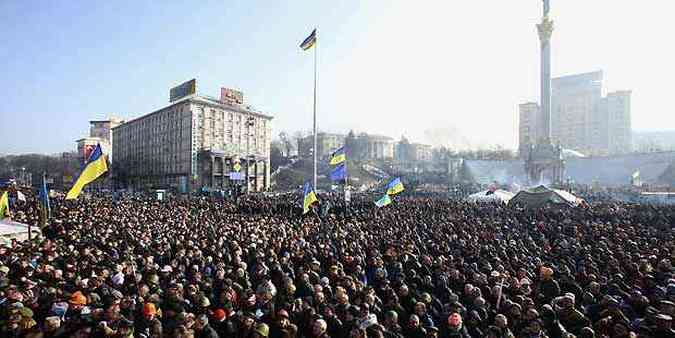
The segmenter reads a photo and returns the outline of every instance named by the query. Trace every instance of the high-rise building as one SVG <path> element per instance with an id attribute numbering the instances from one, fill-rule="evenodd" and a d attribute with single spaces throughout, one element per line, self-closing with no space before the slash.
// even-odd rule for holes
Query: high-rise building
<path id="1" fill-rule="evenodd" d="M 219 99 L 196 94 L 196 82 L 192 80 L 172 89 L 170 105 L 122 124 L 113 129 L 113 153 L 115 157 L 113 168 L 114 177 L 118 185 L 136 188 L 172 188 L 182 192 L 193 191 L 204 188 L 223 189 L 245 186 L 248 191 L 261 191 L 269 187 L 269 162 L 271 138 L 271 116 L 243 104 L 243 94 L 237 96 L 236 102 L 225 97 Z"/>
<path id="2" fill-rule="evenodd" d="M 530 146 L 535 144 L 539 140 L 540 140 L 545 136 L 540 135 L 541 129 L 539 125 L 540 121 L 540 108 L 538 104 L 533 102 L 527 102 L 519 105 L 519 154 L 522 156 L 527 156 Z"/>
<path id="3" fill-rule="evenodd" d="M 631 151 L 631 126 L 630 91 L 621 91 L 609 93 L 603 98 L 603 71 L 592 72 L 555 78 L 552 81 L 551 120 L 551 141 L 555 144 L 560 144 L 563 148 L 575 150 L 585 154 L 594 155 L 602 155 L 623 153 Z M 536 140 L 543 136 L 544 129 L 542 125 L 543 121 L 540 110 L 536 103 L 529 103 L 520 104 L 519 139 L 519 148 L 521 152 Z"/>
<path id="4" fill-rule="evenodd" d="M 633 151 L 632 142 L 631 117 L 631 91 L 618 91 L 609 93 L 604 100 L 608 117 L 608 145 L 609 153 L 614 154 L 619 154 Z"/>
<path id="5" fill-rule="evenodd" d="M 554 78 L 552 82 L 552 139 L 554 143 L 559 143 L 564 147 L 587 153 L 593 152 L 596 139 L 592 133 L 594 124 L 599 126 L 604 120 L 601 116 L 602 82 L 602 71 Z M 601 126 L 598 130 L 604 130 Z"/>

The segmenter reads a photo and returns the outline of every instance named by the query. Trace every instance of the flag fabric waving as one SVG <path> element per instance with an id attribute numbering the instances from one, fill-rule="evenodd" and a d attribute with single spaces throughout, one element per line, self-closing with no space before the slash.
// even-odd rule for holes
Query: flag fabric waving
<path id="1" fill-rule="evenodd" d="M 345 180 L 347 174 L 346 167 L 344 163 L 341 163 L 333 169 L 330 174 L 330 179 L 333 181 L 341 181 Z"/>
<path id="2" fill-rule="evenodd" d="M 404 187 L 400 179 L 401 178 L 395 178 L 387 185 L 387 189 L 386 194 L 389 195 L 394 195 L 404 191 Z"/>
<path id="3" fill-rule="evenodd" d="M 640 171 L 638 170 L 631 175 L 631 184 L 634 186 L 640 186 Z"/>
<path id="4" fill-rule="evenodd" d="M 304 50 L 308 50 L 314 46 L 317 40 L 316 32 L 315 28 L 310 35 L 300 44 L 300 48 Z"/>
<path id="5" fill-rule="evenodd" d="M 314 203 L 318 202 L 318 199 L 310 183 L 306 182 L 304 186 L 304 191 L 303 210 L 303 214 L 305 214 L 310 211 L 310 206 Z"/>
<path id="6" fill-rule="evenodd" d="M 6 217 L 9 213 L 9 204 L 8 193 L 6 190 L 0 197 L 0 219 L 2 219 Z"/>
<path id="7" fill-rule="evenodd" d="M 344 150 L 344 146 L 337 149 L 337 150 L 333 152 L 331 156 L 330 165 L 336 165 L 342 163 L 346 160 L 346 155 Z"/>
<path id="8" fill-rule="evenodd" d="M 76 199 L 79 195 L 84 187 L 108 171 L 106 160 L 99 143 L 91 154 L 84 169 L 73 186 L 69 191 L 65 199 Z"/>
<path id="9" fill-rule="evenodd" d="M 39 199 L 47 218 L 51 217 L 50 203 L 49 198 L 48 191 L 46 183 L 46 179 L 44 175 L 43 176 L 42 185 L 41 185 L 39 193 Z"/>
<path id="10" fill-rule="evenodd" d="M 385 194 L 382 198 L 375 202 L 376 206 L 380 208 L 388 205 L 392 203 L 392 201 L 389 195 L 387 194 Z"/>

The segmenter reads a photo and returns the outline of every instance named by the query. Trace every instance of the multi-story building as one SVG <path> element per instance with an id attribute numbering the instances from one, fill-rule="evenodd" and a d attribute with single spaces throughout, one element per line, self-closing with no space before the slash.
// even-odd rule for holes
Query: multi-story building
<path id="1" fill-rule="evenodd" d="M 552 81 L 551 134 L 553 143 L 558 143 L 565 147 L 587 153 L 591 153 L 601 150 L 594 146 L 599 143 L 601 131 L 606 130 L 603 126 L 604 121 L 601 107 L 602 97 L 602 72 L 594 72 L 555 78 Z"/>
<path id="2" fill-rule="evenodd" d="M 368 134 L 366 139 L 367 141 L 366 145 L 367 149 L 366 156 L 368 159 L 377 160 L 393 159 L 394 155 L 394 142 L 393 138 L 387 136 L 377 135 L 372 135 Z"/>
<path id="3" fill-rule="evenodd" d="M 675 151 L 675 131 L 643 131 L 632 133 L 633 149 L 637 152 L 647 153 L 648 152 L 671 151 Z"/>
<path id="4" fill-rule="evenodd" d="M 81 162 L 85 162 L 97 144 L 100 144 L 103 152 L 108 158 L 108 162 L 112 162 L 112 129 L 123 123 L 124 121 L 118 118 L 111 117 L 105 120 L 90 120 L 90 129 L 89 136 L 76 140 L 77 145 L 77 149 Z"/>
<path id="5" fill-rule="evenodd" d="M 317 154 L 318 158 L 326 157 L 340 147 L 344 145 L 345 139 L 345 135 L 332 133 L 318 132 L 317 135 L 317 146 L 318 150 Z M 302 157 L 308 157 L 313 156 L 312 150 L 313 148 L 313 134 L 298 139 L 298 154 Z"/>
<path id="6" fill-rule="evenodd" d="M 564 148 L 576 150 L 586 154 L 595 155 L 602 155 L 624 153 L 631 150 L 630 91 L 622 91 L 610 93 L 603 97 L 603 71 L 598 71 L 555 78 L 552 80 L 551 141 L 556 144 L 560 144 Z M 539 106 L 535 103 L 525 103 L 520 105 L 519 138 L 519 149 L 522 155 L 524 149 L 541 138 L 543 127 Z"/>
<path id="7" fill-rule="evenodd" d="M 115 157 L 113 168 L 115 179 L 120 185 L 138 189 L 151 188 L 171 188 L 184 192 L 206 188 L 226 190 L 244 185 L 248 191 L 261 191 L 269 187 L 270 173 L 271 116 L 243 104 L 243 94 L 238 95 L 237 102 L 224 97 L 218 99 L 206 96 L 197 95 L 194 80 L 190 88 L 180 93 L 176 88 L 171 91 L 172 102 L 167 106 L 122 124 L 113 129 L 113 153 Z"/>
<path id="8" fill-rule="evenodd" d="M 633 150 L 632 143 L 631 116 L 631 91 L 618 91 L 609 93 L 604 100 L 608 117 L 608 149 L 610 154 L 619 154 L 631 152 Z"/>
<path id="9" fill-rule="evenodd" d="M 427 162 L 431 161 L 432 157 L 432 146 L 430 145 L 418 143 L 412 143 L 411 146 L 412 146 L 413 158 L 415 161 L 422 162 Z"/>
<path id="10" fill-rule="evenodd" d="M 541 129 L 539 125 L 540 120 L 539 116 L 540 108 L 538 104 L 533 102 L 528 102 L 519 105 L 519 152 L 522 156 L 526 156 L 530 145 L 535 144 L 542 136 L 537 134 Z"/>

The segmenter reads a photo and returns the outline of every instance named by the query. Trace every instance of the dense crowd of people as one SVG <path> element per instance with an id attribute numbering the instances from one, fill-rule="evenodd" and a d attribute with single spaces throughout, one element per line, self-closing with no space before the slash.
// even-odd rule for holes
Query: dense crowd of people
<path id="1" fill-rule="evenodd" d="M 438 199 L 397 197 L 392 205 L 377 209 L 371 200 L 354 196 L 349 209 L 338 199 L 322 198 L 323 204 L 333 205 L 302 217 L 299 196 L 283 195 L 276 197 L 246 197 L 237 204 L 201 198 L 178 198 L 162 201 L 139 198 L 97 198 L 68 201 L 53 200 L 52 216 L 40 238 L 0 246 L 0 337 L 350 337 L 675 337 L 671 324 L 675 313 L 675 248 L 671 228 L 675 221 L 675 209 L 666 207 L 612 203 L 595 204 L 583 209 L 549 207 L 535 211 Z M 26 203 L 16 203 L 12 217 L 17 221 L 36 223 L 39 218 L 33 195 Z"/>

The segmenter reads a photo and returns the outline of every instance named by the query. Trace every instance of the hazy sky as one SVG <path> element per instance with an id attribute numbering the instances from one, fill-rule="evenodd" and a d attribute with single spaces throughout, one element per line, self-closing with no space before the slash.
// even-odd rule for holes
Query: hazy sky
<path id="1" fill-rule="evenodd" d="M 199 93 L 217 96 L 221 85 L 244 90 L 246 102 L 275 115 L 273 132 L 311 129 L 312 54 L 299 50 L 298 45 L 316 25 L 319 29 L 319 56 L 318 121 L 321 130 L 344 131 L 349 128 L 399 137 L 404 134 L 420 142 L 440 141 L 476 145 L 498 144 L 515 148 L 517 103 L 527 100 L 538 100 L 539 44 L 535 27 L 542 12 L 541 0 L 429 1 L 250 1 L 32 1 L 0 0 L 0 30 L 4 39 L 0 45 L 0 85 L 3 89 L 0 104 L 0 153 L 35 152 L 55 152 L 75 149 L 74 140 L 88 133 L 88 120 L 114 115 L 127 118 L 154 111 L 168 104 L 168 88 L 197 77 Z M 675 129 L 672 107 L 675 49 L 671 41 L 675 26 L 672 16 L 675 5 L 670 1 L 593 0 L 551 0 L 556 29 L 552 39 L 553 76 L 603 69 L 607 90 L 633 89 L 632 112 L 634 130 Z M 438 135 L 432 140 L 425 136 Z"/>

